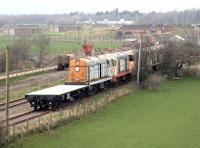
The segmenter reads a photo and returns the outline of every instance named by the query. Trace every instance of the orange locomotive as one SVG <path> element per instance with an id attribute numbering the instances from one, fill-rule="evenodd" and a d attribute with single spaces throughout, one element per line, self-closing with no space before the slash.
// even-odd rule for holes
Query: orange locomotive
<path id="1" fill-rule="evenodd" d="M 130 51 L 125 51 L 117 52 L 110 54 L 105 54 L 95 57 L 88 57 L 76 59 L 70 61 L 69 72 L 69 84 L 84 84 L 95 87 L 101 87 L 103 88 L 107 86 L 105 85 L 109 83 L 112 84 L 117 83 L 128 80 L 133 74 L 135 71 L 135 52 L 132 50 L 128 50 Z"/>

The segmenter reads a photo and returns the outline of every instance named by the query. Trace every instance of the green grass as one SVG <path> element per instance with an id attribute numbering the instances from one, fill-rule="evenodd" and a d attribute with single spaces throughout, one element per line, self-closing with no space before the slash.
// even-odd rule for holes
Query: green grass
<path id="1" fill-rule="evenodd" d="M 5 50 L 7 46 L 11 45 L 13 42 L 14 41 L 1 41 L 0 39 L 0 52 L 4 51 Z"/>
<path id="2" fill-rule="evenodd" d="M 48 55 L 53 55 L 65 52 L 73 52 L 78 49 L 82 50 L 82 44 L 75 43 L 59 42 L 51 42 L 49 48 Z M 116 48 L 121 47 L 121 43 L 115 42 L 111 43 L 94 43 L 94 48 L 100 49 L 103 48 Z M 0 41 L 0 51 L 1 53 L 4 49 L 5 51 L 6 46 L 10 46 L 13 42 L 14 41 Z M 30 49 L 30 52 L 36 54 L 40 51 L 39 50 L 37 46 L 33 45 L 32 45 Z"/>
<path id="3" fill-rule="evenodd" d="M 200 79 L 196 80 L 190 79 L 185 79 L 180 81 L 168 82 L 161 85 L 158 89 L 149 91 L 136 91 L 134 94 L 124 97 L 117 101 L 100 110 L 95 113 L 91 113 L 88 117 L 78 120 L 72 122 L 51 132 L 47 132 L 26 136 L 21 140 L 4 147 L 13 147 L 36 148 L 40 147 L 45 148 L 56 148 L 54 147 L 65 148 L 67 147 L 72 148 L 200 148 L 200 106 L 199 108 L 200 101 Z"/>
<path id="4" fill-rule="evenodd" d="M 58 42 L 52 42 L 49 47 L 49 54 L 57 54 L 65 52 L 73 52 L 75 50 L 82 50 L 82 44 L 74 43 Z M 94 48 L 100 49 L 105 48 L 116 48 L 121 47 L 121 44 L 119 43 L 94 43 L 93 46 L 94 44 Z M 38 52 L 38 48 L 36 46 L 32 46 L 31 51 L 31 52 L 36 53 Z"/>

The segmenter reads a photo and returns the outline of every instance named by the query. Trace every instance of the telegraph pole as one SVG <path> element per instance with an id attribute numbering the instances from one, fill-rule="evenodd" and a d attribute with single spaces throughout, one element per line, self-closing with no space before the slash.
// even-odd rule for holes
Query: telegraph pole
<path id="1" fill-rule="evenodd" d="M 141 57 L 142 43 L 142 39 L 143 35 L 141 33 L 140 38 L 140 42 L 139 51 L 138 64 L 137 77 L 137 83 L 139 87 L 140 84 L 140 71 L 141 61 Z"/>
<path id="2" fill-rule="evenodd" d="M 6 134 L 9 135 L 9 48 L 7 45 L 6 52 Z"/>

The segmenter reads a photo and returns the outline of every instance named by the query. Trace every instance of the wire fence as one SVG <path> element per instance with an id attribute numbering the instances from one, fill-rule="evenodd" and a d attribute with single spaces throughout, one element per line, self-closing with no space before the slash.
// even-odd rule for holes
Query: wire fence
<path id="1" fill-rule="evenodd" d="M 193 66 L 186 66 L 182 68 L 183 74 L 183 76 L 187 76 L 195 78 L 199 78 L 200 76 L 200 65 L 197 65 Z"/>

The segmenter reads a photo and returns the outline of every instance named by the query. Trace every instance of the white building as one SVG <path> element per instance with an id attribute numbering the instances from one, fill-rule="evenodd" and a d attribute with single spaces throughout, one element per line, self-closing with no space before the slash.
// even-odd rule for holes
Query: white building
<path id="1" fill-rule="evenodd" d="M 4 25 L 2 28 L 2 30 L 3 34 L 8 35 L 15 35 L 15 32 L 14 25 L 10 24 L 6 24 L 8 25 Z"/>
<path id="2" fill-rule="evenodd" d="M 114 25 L 130 25 L 135 24 L 135 21 L 125 21 L 124 19 L 120 19 L 120 21 L 109 21 L 108 19 L 104 19 L 104 21 L 96 21 L 96 24 L 101 24 Z"/>

